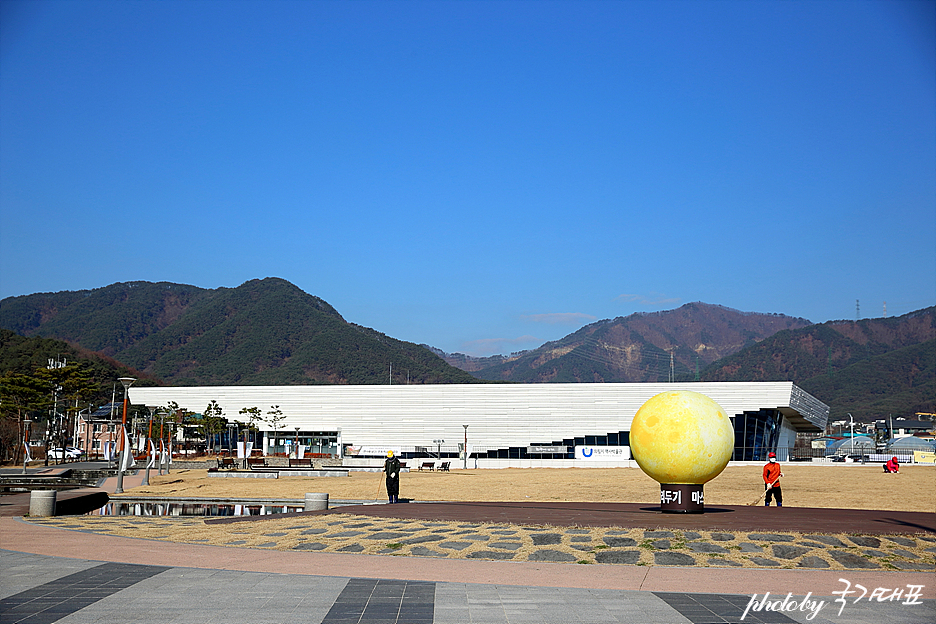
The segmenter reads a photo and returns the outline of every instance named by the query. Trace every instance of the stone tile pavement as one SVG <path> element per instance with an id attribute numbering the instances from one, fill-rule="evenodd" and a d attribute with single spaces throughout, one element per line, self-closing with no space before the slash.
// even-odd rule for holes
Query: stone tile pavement
<path id="1" fill-rule="evenodd" d="M 476 523 L 444 522 L 339 514 L 320 515 L 300 514 L 241 521 L 165 516 L 74 516 L 30 519 L 30 523 L 101 534 L 188 543 L 203 543 L 233 547 L 442 558 L 650 566 L 838 569 L 933 571 L 936 567 L 936 537 L 924 534 L 882 535 L 778 533 L 757 531 L 653 530 L 639 528 L 527 526 Z"/>
<path id="2" fill-rule="evenodd" d="M 336 624 L 592 624 L 616 623 L 681 624 L 763 623 L 930 624 L 936 620 L 936 600 L 874 602 L 865 600 L 844 605 L 841 615 L 833 597 L 813 599 L 824 602 L 816 615 L 811 611 L 759 611 L 748 608 L 753 596 L 676 592 L 656 592 L 524 586 L 509 583 L 485 584 L 372 579 L 114 563 L 0 551 L 0 624 L 36 624 L 58 622 L 65 624 L 226 624 L 230 622 Z"/>
<path id="3" fill-rule="evenodd" d="M 933 533 L 859 535 L 855 532 L 796 534 L 768 529 L 670 529 L 590 527 L 435 521 L 400 518 L 375 518 L 334 514 L 212 525 L 196 518 L 66 517 L 31 521 L 0 517 L 0 591 L 0 624 L 58 622 L 69 624 L 150 623 L 168 624 L 308 622 L 312 624 L 539 624 L 646 622 L 650 624 L 796 623 L 841 624 L 932 624 L 936 619 L 932 582 Z M 547 551 L 593 558 L 590 566 L 567 563 Z M 810 567 L 809 556 L 823 559 L 829 568 Z M 481 551 L 500 553 L 493 559 L 466 556 Z M 852 554 L 858 559 L 840 561 L 832 553 Z M 745 542 L 761 549 L 744 553 Z M 777 565 L 754 561 L 754 557 L 773 560 Z M 903 563 L 918 567 L 902 571 Z"/>

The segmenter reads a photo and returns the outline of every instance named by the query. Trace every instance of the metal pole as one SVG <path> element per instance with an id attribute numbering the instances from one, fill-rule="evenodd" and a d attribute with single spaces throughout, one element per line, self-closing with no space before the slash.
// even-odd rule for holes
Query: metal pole
<path id="1" fill-rule="evenodd" d="M 24 435 L 23 439 L 24 443 L 23 454 L 23 475 L 27 474 L 27 463 L 29 439 L 29 428 L 31 423 L 31 419 L 24 419 L 23 423 L 24 427 Z"/>
<path id="2" fill-rule="evenodd" d="M 144 479 L 142 485 L 150 486 L 150 465 L 153 461 L 151 440 L 152 436 L 153 414 L 151 410 L 149 417 L 148 434 L 146 441 L 147 462 Z"/>
<path id="3" fill-rule="evenodd" d="M 163 434 L 165 415 L 161 410 L 160 415 L 160 428 L 159 433 L 160 443 L 160 458 L 158 471 L 158 475 L 163 475 L 163 465 L 165 452 L 163 444 Z"/>
<path id="4" fill-rule="evenodd" d="M 854 433 L 854 423 L 852 415 L 849 412 L 848 415 L 850 420 L 849 425 L 850 423 L 850 449 L 853 454 L 855 452 Z"/>
<path id="5" fill-rule="evenodd" d="M 467 443 L 467 433 L 468 425 L 463 425 L 464 431 L 464 446 L 463 459 L 464 463 L 463 465 L 464 469 L 467 469 L 468 450 Z"/>
<path id="6" fill-rule="evenodd" d="M 125 460 L 126 453 L 130 451 L 126 442 L 126 424 L 128 401 L 128 389 L 136 379 L 132 378 L 120 378 L 119 380 L 124 387 L 124 393 L 123 410 L 120 442 L 122 447 L 122 452 L 120 453 L 118 470 L 117 485 L 115 490 L 115 494 L 124 493 L 123 483 Z"/>

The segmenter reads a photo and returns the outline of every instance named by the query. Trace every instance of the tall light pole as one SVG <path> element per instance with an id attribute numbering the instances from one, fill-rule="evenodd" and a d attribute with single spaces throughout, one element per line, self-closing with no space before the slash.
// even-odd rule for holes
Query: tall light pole
<path id="1" fill-rule="evenodd" d="M 27 474 L 27 459 L 29 456 L 29 445 L 31 420 L 26 417 L 23 421 L 23 429 L 24 433 L 23 442 L 23 475 Z"/>
<path id="2" fill-rule="evenodd" d="M 852 415 L 848 413 L 850 428 L 850 449 L 853 454 L 855 450 L 854 433 L 854 421 Z"/>
<path id="3" fill-rule="evenodd" d="M 233 448 L 232 429 L 236 430 L 237 424 L 235 423 L 227 423 L 228 432 L 229 450 L 229 454 L 232 458 L 234 456 L 233 452 Z"/>
<path id="4" fill-rule="evenodd" d="M 130 451 L 126 440 L 126 425 L 128 402 L 128 389 L 137 379 L 127 377 L 118 379 L 124 387 L 124 393 L 123 410 L 121 432 L 121 442 L 122 452 L 120 453 L 118 470 L 117 483 L 115 494 L 123 493 L 123 483 L 125 460 L 126 454 Z"/>
<path id="5" fill-rule="evenodd" d="M 160 427 L 159 431 L 160 445 L 160 453 L 159 460 L 158 475 L 163 476 L 163 465 L 165 452 L 165 448 L 163 441 L 163 435 L 165 417 L 165 413 L 161 407 L 159 411 L 160 417 Z"/>
<path id="6" fill-rule="evenodd" d="M 463 465 L 464 469 L 467 469 L 468 450 L 467 441 L 467 430 L 469 425 L 463 425 L 464 431 L 464 453 L 463 457 L 464 463 Z"/>
<path id="7" fill-rule="evenodd" d="M 150 486 L 150 467 L 153 462 L 154 457 L 151 448 L 151 444 L 154 407 L 149 412 L 148 434 L 146 442 L 147 462 L 144 479 L 142 485 Z"/>

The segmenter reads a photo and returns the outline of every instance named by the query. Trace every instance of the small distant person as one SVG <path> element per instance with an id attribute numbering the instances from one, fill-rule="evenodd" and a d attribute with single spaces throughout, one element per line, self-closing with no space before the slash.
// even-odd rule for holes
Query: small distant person
<path id="1" fill-rule="evenodd" d="M 899 465 L 898 458 L 895 456 L 885 463 L 883 469 L 885 473 L 899 473 Z"/>
<path id="2" fill-rule="evenodd" d="M 764 466 L 763 473 L 763 477 L 765 484 L 766 495 L 765 502 L 765 506 L 769 507 L 772 499 L 775 498 L 777 507 L 782 507 L 782 493 L 779 480 L 783 475 L 781 468 L 776 459 L 776 455 L 773 451 L 768 454 L 768 463 Z"/>
<path id="3" fill-rule="evenodd" d="M 394 453 L 391 449 L 387 454 L 387 458 L 385 462 L 384 471 L 386 475 L 386 484 L 389 503 L 398 503 L 399 485 L 400 462 L 398 458 L 394 457 Z"/>

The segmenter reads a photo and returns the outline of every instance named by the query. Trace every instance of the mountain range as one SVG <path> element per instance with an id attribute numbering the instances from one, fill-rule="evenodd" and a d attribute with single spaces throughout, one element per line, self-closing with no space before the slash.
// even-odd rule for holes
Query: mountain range
<path id="1" fill-rule="evenodd" d="M 0 300 L 0 327 L 24 336 L 54 337 L 102 354 L 173 385 L 372 384 L 390 382 L 397 383 L 473 383 L 479 380 L 447 364 L 424 347 L 388 337 L 375 330 L 347 322 L 332 306 L 280 278 L 249 281 L 236 288 L 203 289 L 187 285 L 141 282 L 119 283 L 93 290 L 43 293 Z"/>
<path id="2" fill-rule="evenodd" d="M 559 340 L 547 343 L 538 348 L 503 357 L 476 359 L 460 354 L 442 355 L 450 364 L 463 368 L 481 379 L 530 383 L 547 382 L 630 382 L 689 381 L 696 379 L 701 368 L 759 342 L 782 330 L 802 328 L 812 324 L 807 320 L 782 315 L 742 312 L 718 305 L 691 303 L 670 311 L 637 314 L 592 323 Z"/>
<path id="3" fill-rule="evenodd" d="M 669 311 L 636 314 L 592 323 L 563 338 L 514 355 L 477 358 L 393 339 L 376 330 L 349 323 L 329 304 L 280 278 L 249 281 L 236 288 L 204 289 L 183 284 L 139 282 L 120 283 L 92 290 L 34 294 L 0 300 L 0 327 L 22 337 L 56 338 L 85 353 L 93 352 L 151 378 L 150 383 L 202 385 L 382 384 L 391 383 L 570 382 L 635 382 L 731 380 L 757 381 L 792 380 L 831 406 L 833 420 L 849 413 L 861 420 L 922 411 L 936 413 L 936 326 L 933 307 L 899 317 L 813 324 L 807 320 L 778 314 L 745 312 L 697 301 Z M 5 333 L 4 343 L 16 346 L 20 363 L 25 343 Z M 12 368 L 4 350 L 1 374 Z"/>
<path id="4" fill-rule="evenodd" d="M 701 378 L 706 381 L 748 381 L 793 380 L 804 389 L 835 408 L 832 418 L 840 418 L 850 413 L 855 419 L 866 421 L 891 415 L 936 412 L 936 306 L 898 317 L 828 322 L 790 331 L 781 331 L 755 345 L 721 360 L 703 370 Z"/>

